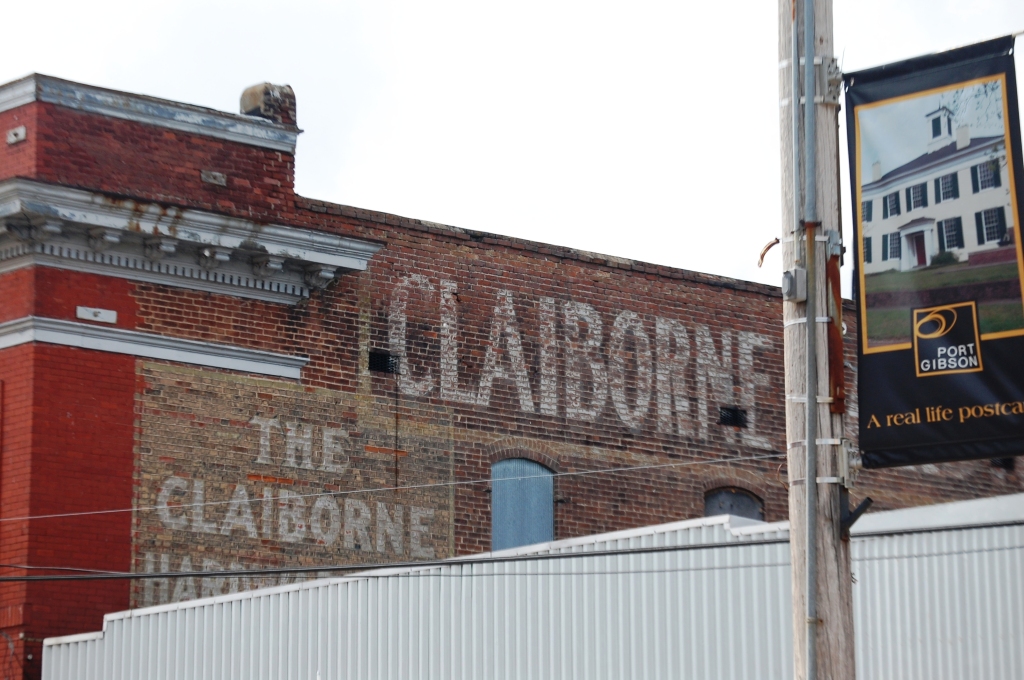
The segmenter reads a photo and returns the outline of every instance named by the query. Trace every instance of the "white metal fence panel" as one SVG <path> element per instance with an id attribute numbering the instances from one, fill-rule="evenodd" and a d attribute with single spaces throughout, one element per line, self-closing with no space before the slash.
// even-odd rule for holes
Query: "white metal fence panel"
<path id="1" fill-rule="evenodd" d="M 103 633 L 50 640 L 44 648 L 43 680 L 202 679 L 256 678 L 260 679 L 539 678 L 657 678 L 786 679 L 792 678 L 789 544 L 750 541 L 786 538 L 778 527 L 730 518 L 713 518 L 509 550 L 497 556 L 537 555 L 537 559 L 483 563 L 454 560 L 437 567 L 381 570 L 363 576 L 318 581 L 109 615 Z M 1017 680 L 1024 677 L 1024 524 L 856 535 L 852 545 L 858 676 L 861 680 L 974 678 Z M 692 545 L 682 550 L 576 557 L 587 552 Z"/>
<path id="2" fill-rule="evenodd" d="M 1018 525 L 921 531 L 857 537 L 852 544 L 853 571 L 857 582 L 854 587 L 855 628 L 858 677 L 864 680 L 893 678 L 933 680 L 971 678 L 1004 679 L 1024 679 L 1024 525 Z"/>
<path id="3" fill-rule="evenodd" d="M 693 522 L 681 529 L 640 532 L 602 542 L 592 538 L 555 543 L 542 552 L 557 554 L 662 546 L 745 543 L 737 547 L 477 564 L 455 561 L 437 568 L 392 570 L 384 575 L 322 581 L 107 616 L 103 638 L 48 643 L 43 661 L 46 680 L 156 678 L 224 679 L 241 677 L 270 679 L 355 678 L 610 678 L 716 677 L 726 679 L 790 677 L 790 620 L 788 607 L 788 544 L 758 545 L 733 534 L 723 518 Z M 531 554 L 528 547 L 502 554 Z"/>

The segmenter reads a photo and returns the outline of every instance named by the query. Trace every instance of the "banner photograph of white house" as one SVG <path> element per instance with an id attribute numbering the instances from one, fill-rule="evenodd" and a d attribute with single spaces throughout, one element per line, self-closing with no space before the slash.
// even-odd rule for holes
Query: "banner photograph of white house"
<path id="1" fill-rule="evenodd" d="M 859 269 L 862 303 L 866 311 L 865 351 L 903 350 L 912 339 L 912 309 L 970 301 L 976 302 L 981 338 L 1024 334 L 1024 301 L 1021 293 L 1024 270 L 1009 154 L 1010 147 L 1002 75 L 857 107 L 857 124 L 861 247 Z"/>

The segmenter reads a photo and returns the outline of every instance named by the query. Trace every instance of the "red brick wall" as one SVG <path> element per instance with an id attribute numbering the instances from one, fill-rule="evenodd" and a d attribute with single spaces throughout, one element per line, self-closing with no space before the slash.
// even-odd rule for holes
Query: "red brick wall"
<path id="1" fill-rule="evenodd" d="M 259 220 L 276 220 L 290 210 L 294 188 L 294 160 L 291 155 L 244 144 L 204 137 L 68 109 L 45 103 L 36 103 L 38 119 L 35 131 L 37 152 L 35 176 L 41 180 L 157 202 L 224 212 Z M 224 187 L 201 182 L 201 170 L 220 172 L 228 175 L 228 185 Z"/>
<path id="2" fill-rule="evenodd" d="M 69 271 L 45 267 L 35 267 L 24 271 L 34 272 L 36 290 L 41 291 L 36 302 L 34 314 L 43 317 L 77 321 L 76 310 L 80 306 L 113 310 L 117 312 L 116 327 L 134 329 L 138 324 L 136 303 L 131 294 L 137 283 L 124 279 Z M 111 324 L 97 324 L 106 327 Z"/>
<path id="3" fill-rule="evenodd" d="M 16 177 L 30 177 L 35 175 L 36 159 L 36 104 L 32 104 L 0 112 L 0 130 L 6 138 L 7 131 L 24 125 L 28 134 L 26 140 L 12 145 L 6 144 L 0 145 L 0 180 Z"/>
<path id="4" fill-rule="evenodd" d="M 33 401 L 31 479 L 28 490 L 32 515 L 60 514 L 132 507 L 133 416 L 135 387 L 135 361 L 133 357 L 73 348 L 36 345 L 33 352 Z M 67 565 L 96 570 L 126 571 L 130 566 L 131 512 L 32 521 L 26 563 L 34 565 Z M 103 613 L 128 606 L 128 584 L 119 580 L 85 583 L 42 582 L 29 584 L 26 596 L 32 611 L 28 621 L 33 637 L 99 629 Z"/>
<path id="5" fill-rule="evenodd" d="M 134 434 L 135 361 L 133 357 L 43 344 L 24 344 L 0 351 L 0 364 L 2 464 L 0 468 L 0 514 L 4 519 L 131 507 Z M 0 583 L 0 628 L 18 643 L 14 663 L 23 665 L 27 677 L 38 677 L 42 637 L 100 628 L 103 613 L 128 606 L 129 583 L 113 581 L 96 583 Z M 131 567 L 131 513 L 0 522 L 0 563 L 71 566 L 92 569 L 124 571 Z M 74 320 L 76 305 L 112 307 L 119 311 L 119 324 L 134 325 L 133 299 L 126 293 L 134 284 L 125 280 L 45 268 L 25 268 L 0 276 L 0 320 L 6 321 L 31 315 Z M 9 648 L 0 644 L 0 664 L 4 664 Z"/>
<path id="6" fill-rule="evenodd" d="M 34 268 L 23 268 L 0 275 L 0 323 L 10 321 L 32 315 L 35 307 L 35 289 L 34 282 L 35 272 Z"/>
<path id="7" fill-rule="evenodd" d="M 33 383 L 31 346 L 22 345 L 0 350 L 0 464 L 0 517 L 7 518 L 27 516 L 30 509 L 30 495 L 32 435 L 32 397 Z M 24 664 L 24 652 L 22 638 L 26 617 L 28 585 L 24 583 L 0 583 L 0 629 L 16 642 L 16 651 L 11 659 L 6 642 L 0 650 L 0 664 Z M 29 527 L 25 522 L 0 522 L 0 564 L 27 564 L 29 556 Z M 5 574 L 17 573 L 4 569 Z"/>
<path id="8" fill-rule="evenodd" d="M 38 104 L 18 109 L 39 119 L 20 160 L 5 161 L 0 177 L 27 171 L 42 180 L 349 235 L 385 243 L 366 272 L 342 274 L 328 289 L 291 306 L 49 269 L 23 270 L 0 277 L 0 321 L 33 314 L 73 320 L 76 305 L 116 309 L 120 328 L 310 357 L 299 383 L 64 348 L 22 346 L 0 352 L 6 388 L 1 498 L 4 516 L 156 504 L 170 479 L 218 504 L 198 515 L 140 510 L 133 526 L 128 514 L 2 525 L 4 559 L 105 569 L 148 569 L 187 564 L 318 564 L 408 558 L 415 533 L 408 516 L 425 509 L 435 513 L 422 538 L 436 557 L 490 549 L 490 499 L 486 484 L 461 484 L 488 478 L 493 461 L 516 456 L 531 458 L 560 473 L 646 465 L 629 473 L 560 477 L 556 482 L 555 536 L 566 537 L 700 516 L 705 492 L 718 486 L 744 487 L 763 499 L 767 520 L 785 519 L 787 510 L 780 298 L 770 287 L 473 232 L 292 196 L 292 157 L 261 149 Z M 402 552 L 392 534 L 361 543 L 344 538 L 315 538 L 305 527 L 312 498 L 286 541 L 279 508 L 259 504 L 266 490 L 330 495 L 393 485 L 396 447 L 399 485 L 434 483 L 456 486 L 333 497 L 344 513 L 346 499 L 362 498 L 377 518 L 405 507 Z M 1020 475 L 979 462 L 862 474 L 853 499 L 869 493 L 879 509 L 1021 491 Z M 128 606 L 128 586 L 10 586 L 0 589 L 0 627 L 17 619 L 24 604 L 31 637 L 99 629 L 99 614 Z M 408 370 L 396 405 L 394 377 L 365 370 L 370 349 L 398 350 Z M 310 428 L 315 467 L 286 466 L 287 427 Z M 344 471 L 323 471 L 328 432 L 343 432 Z M 717 425 L 718 406 L 742 406 L 753 420 L 746 430 Z M 224 504 L 242 488 L 254 517 L 231 524 Z M 252 423 L 272 418 L 273 463 L 260 462 L 260 430 Z M 251 586 L 202 580 L 186 596 Z M 202 168 L 228 174 L 228 188 L 200 183 Z M 132 604 L 169 598 L 133 585 Z M 769 461 L 721 463 L 725 458 L 774 455 Z M 854 319 L 848 317 L 848 357 L 853 358 Z M 592 415 L 586 415 L 596 384 L 602 396 Z"/>

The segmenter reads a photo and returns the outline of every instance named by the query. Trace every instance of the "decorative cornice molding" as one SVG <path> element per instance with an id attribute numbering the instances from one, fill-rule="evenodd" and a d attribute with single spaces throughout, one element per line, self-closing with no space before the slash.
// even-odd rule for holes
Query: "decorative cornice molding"
<path id="1" fill-rule="evenodd" d="M 264 119 L 240 114 L 232 114 L 202 107 L 77 83 L 39 74 L 35 74 L 0 86 L 0 113 L 34 101 L 43 101 L 64 107 L 98 114 L 280 151 L 294 155 L 299 129 Z"/>
<path id="2" fill-rule="evenodd" d="M 7 229 L 0 232 L 0 271 L 38 264 L 284 303 L 294 303 L 314 289 L 324 287 L 344 271 L 364 271 L 370 258 L 381 248 L 381 244 L 310 230 L 258 223 L 224 215 L 106 196 L 101 194 L 22 179 L 0 182 L 0 218 Z"/>
<path id="3" fill-rule="evenodd" d="M 31 342 L 38 342 L 170 361 L 221 369 L 293 379 L 299 379 L 302 367 L 308 363 L 308 358 L 188 340 L 140 332 L 48 318 L 30 316 L 0 324 L 0 350 Z"/>

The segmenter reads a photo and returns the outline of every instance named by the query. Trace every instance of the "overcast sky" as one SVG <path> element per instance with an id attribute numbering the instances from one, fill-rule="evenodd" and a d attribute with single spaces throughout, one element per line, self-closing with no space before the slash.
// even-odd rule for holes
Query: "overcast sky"
<path id="1" fill-rule="evenodd" d="M 936 94 L 918 96 L 883 105 L 859 108 L 861 143 L 861 183 L 866 184 L 872 182 L 872 165 L 878 161 L 882 176 L 929 151 L 928 146 L 933 139 L 931 121 L 926 117 L 945 105 L 952 105 L 954 92 L 970 102 L 959 115 L 955 113 L 951 126 L 943 125 L 943 132 L 951 131 L 955 135 L 961 124 L 968 127 L 971 138 L 1004 135 L 1002 87 L 998 80 L 985 81 L 992 89 L 988 91 L 977 85 L 956 89 L 948 89 Z M 940 137 L 938 143 L 945 145 L 950 137 Z"/>
<path id="2" fill-rule="evenodd" d="M 761 247 L 780 232 L 776 0 L 737 0 L 733 2 L 484 2 L 430 1 L 272 2 L 52 2 L 37 0 L 6 7 L 1 83 L 34 72 L 231 111 L 245 86 L 264 81 L 292 84 L 297 94 L 300 137 L 297 162 L 297 189 L 304 196 L 689 269 L 777 284 L 782 266 L 776 251 L 759 271 L 755 264 Z M 836 55 L 848 71 L 1024 30 L 1024 3 L 1020 0 L 835 0 Z"/>

